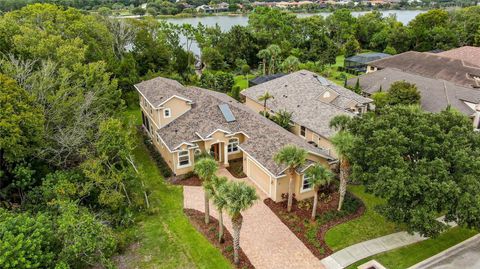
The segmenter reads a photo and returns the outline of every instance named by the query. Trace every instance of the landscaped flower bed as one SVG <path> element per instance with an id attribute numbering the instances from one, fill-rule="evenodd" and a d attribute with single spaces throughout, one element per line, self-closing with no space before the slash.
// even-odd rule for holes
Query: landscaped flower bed
<path id="1" fill-rule="evenodd" d="M 231 235 L 228 230 L 224 227 L 224 241 L 221 245 L 218 241 L 218 226 L 219 228 L 218 220 L 210 216 L 210 223 L 205 225 L 205 213 L 192 209 L 184 209 L 185 213 L 194 227 L 209 240 L 211 244 L 218 248 L 226 258 L 232 262 L 232 265 L 235 266 L 233 263 L 233 239 Z M 251 263 L 248 258 L 240 248 L 239 254 L 240 262 L 235 268 L 247 269 L 251 269 L 255 268 Z"/>
<path id="2" fill-rule="evenodd" d="M 313 202 L 312 198 L 300 201 L 293 200 L 292 212 L 287 213 L 287 201 L 276 203 L 269 198 L 263 201 L 280 219 L 305 245 L 317 258 L 323 258 L 331 254 L 331 250 L 324 241 L 325 234 L 331 227 L 350 220 L 362 215 L 365 209 L 364 205 L 358 198 L 347 192 L 343 206 L 342 211 L 337 211 L 339 195 L 334 186 L 332 185 L 319 193 L 319 200 L 317 210 L 317 216 L 315 221 L 311 220 L 311 214 Z"/>

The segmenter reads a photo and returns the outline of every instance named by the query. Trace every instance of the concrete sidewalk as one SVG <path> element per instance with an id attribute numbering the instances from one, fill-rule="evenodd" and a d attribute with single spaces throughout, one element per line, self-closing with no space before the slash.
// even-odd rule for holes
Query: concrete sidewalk
<path id="1" fill-rule="evenodd" d="M 423 237 L 416 233 L 412 235 L 405 232 L 400 232 L 388 235 L 356 244 L 343 249 L 321 260 L 321 261 L 327 269 L 339 269 L 344 268 L 358 261 L 374 255 L 380 253 L 391 250 L 408 245 L 425 240 L 428 237 Z M 448 223 L 451 227 L 455 227 L 457 223 Z M 442 222 L 444 222 L 443 217 L 437 219 Z"/>

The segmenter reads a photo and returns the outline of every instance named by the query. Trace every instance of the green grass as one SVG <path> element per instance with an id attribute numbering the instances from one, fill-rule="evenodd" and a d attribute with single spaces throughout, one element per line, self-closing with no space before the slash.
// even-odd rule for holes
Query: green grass
<path id="1" fill-rule="evenodd" d="M 257 76 L 251 74 L 246 76 L 249 79 L 245 79 L 245 76 L 241 75 L 235 76 L 234 79 L 234 86 L 239 86 L 241 90 L 248 88 L 248 81 L 248 80 L 253 79 L 254 78 Z"/>
<path id="2" fill-rule="evenodd" d="M 330 248 L 334 251 L 337 251 L 351 245 L 364 241 L 372 239 L 396 232 L 402 229 L 397 225 L 389 221 L 374 210 L 375 206 L 382 204 L 383 200 L 374 196 L 374 195 L 365 193 L 364 186 L 357 186 L 349 185 L 348 190 L 362 200 L 366 207 L 366 210 L 364 214 L 358 218 L 342 224 L 335 226 L 326 233 L 325 237 L 325 241 Z"/>
<path id="3" fill-rule="evenodd" d="M 323 74 L 330 80 L 341 86 L 344 86 L 344 79 L 341 78 L 342 74 L 346 76 L 348 80 L 349 79 L 355 77 L 354 75 L 344 72 L 342 72 L 338 71 L 338 67 L 343 66 L 344 66 L 344 62 L 345 58 L 344 55 L 340 55 L 336 57 L 336 63 L 332 65 L 327 67 Z"/>
<path id="4" fill-rule="evenodd" d="M 127 268 L 231 268 L 230 262 L 193 227 L 183 212 L 183 189 L 179 186 L 171 185 L 165 182 L 143 143 L 142 137 L 138 134 L 138 146 L 134 153 L 136 161 L 145 174 L 145 184 L 150 192 L 149 197 L 151 208 L 151 213 L 141 214 L 138 218 L 138 224 L 136 228 L 140 237 L 140 244 L 139 249 L 128 252 Z M 125 118 L 136 123 L 137 125 L 141 123 L 141 117 L 138 109 L 129 109 L 125 114 Z"/>
<path id="5" fill-rule="evenodd" d="M 475 235 L 477 232 L 468 229 L 456 227 L 449 230 L 443 233 L 436 238 L 423 241 L 387 252 L 375 255 L 347 267 L 347 269 L 353 269 L 366 262 L 372 259 L 375 259 L 383 265 L 390 269 L 400 269 L 407 268 L 430 257 Z"/>

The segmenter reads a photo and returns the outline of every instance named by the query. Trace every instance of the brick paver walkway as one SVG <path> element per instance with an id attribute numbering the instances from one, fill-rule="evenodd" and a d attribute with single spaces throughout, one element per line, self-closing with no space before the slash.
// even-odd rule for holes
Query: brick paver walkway
<path id="1" fill-rule="evenodd" d="M 263 202 L 266 196 L 257 189 L 257 193 L 261 198 L 254 206 L 243 213 L 244 220 L 241 232 L 240 243 L 242 249 L 248 257 L 253 265 L 258 269 L 308 268 L 316 269 L 325 267 L 322 264 L 305 246 L 278 218 Z M 184 186 L 184 207 L 198 210 L 204 212 L 203 194 L 204 195 L 202 187 Z M 232 226 L 229 218 L 225 213 L 224 220 L 226 228 L 232 233 Z M 235 181 L 226 169 L 220 169 L 219 174 L 227 176 L 231 179 Z M 211 205 L 211 215 L 218 219 L 218 213 Z M 252 185 L 249 179 L 241 179 Z"/>

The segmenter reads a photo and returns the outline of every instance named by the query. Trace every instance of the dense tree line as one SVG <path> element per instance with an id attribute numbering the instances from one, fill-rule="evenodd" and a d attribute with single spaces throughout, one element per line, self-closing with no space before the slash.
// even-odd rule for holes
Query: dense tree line
<path id="1" fill-rule="evenodd" d="M 132 156 L 136 143 L 129 124 L 118 117 L 125 107 L 125 99 L 133 92 L 132 85 L 144 77 L 150 77 L 162 73 L 183 79 L 178 73 L 188 77 L 188 54 L 179 46 L 178 37 L 170 26 L 153 20 L 131 21 L 120 21 L 94 15 L 86 15 L 77 10 L 46 4 L 34 4 L 3 15 L 0 19 L 0 182 L 0 261 L 0 268 L 84 268 L 98 265 L 111 266 L 110 256 L 119 250 L 120 242 L 129 242 L 122 231 L 134 222 L 134 212 L 146 210 L 145 190 L 142 185 L 143 173 Z"/>
<path id="2" fill-rule="evenodd" d="M 10 11 L 19 9 L 30 4 L 41 3 L 46 3 L 53 4 L 66 7 L 73 7 L 79 9 L 86 10 L 95 9 L 102 6 L 111 8 L 116 9 L 132 5 L 136 6 L 148 2 L 145 0 L 2 0 L 0 3 L 0 11 Z"/>
<path id="3" fill-rule="evenodd" d="M 291 13 L 277 9 L 263 8 L 256 8 L 249 16 L 249 24 L 245 26 L 234 26 L 227 32 L 222 32 L 219 27 L 206 27 L 201 24 L 189 30 L 187 37 L 197 41 L 202 51 L 202 59 L 210 70 L 240 70 L 242 65 L 247 64 L 253 68 L 259 67 L 264 69 L 263 73 L 287 72 L 297 68 L 305 68 L 314 71 L 321 71 L 324 66 L 335 62 L 335 57 L 340 54 L 353 55 L 365 49 L 395 54 L 411 50 L 422 51 L 428 51 L 438 49 L 448 49 L 460 46 L 480 44 L 480 7 L 469 7 L 448 12 L 444 10 L 431 10 L 418 16 L 407 25 L 398 22 L 394 16 L 384 17 L 378 10 L 355 18 L 348 9 L 335 10 L 329 17 L 315 16 L 300 19 Z M 298 64 L 292 64 L 298 59 Z"/>

